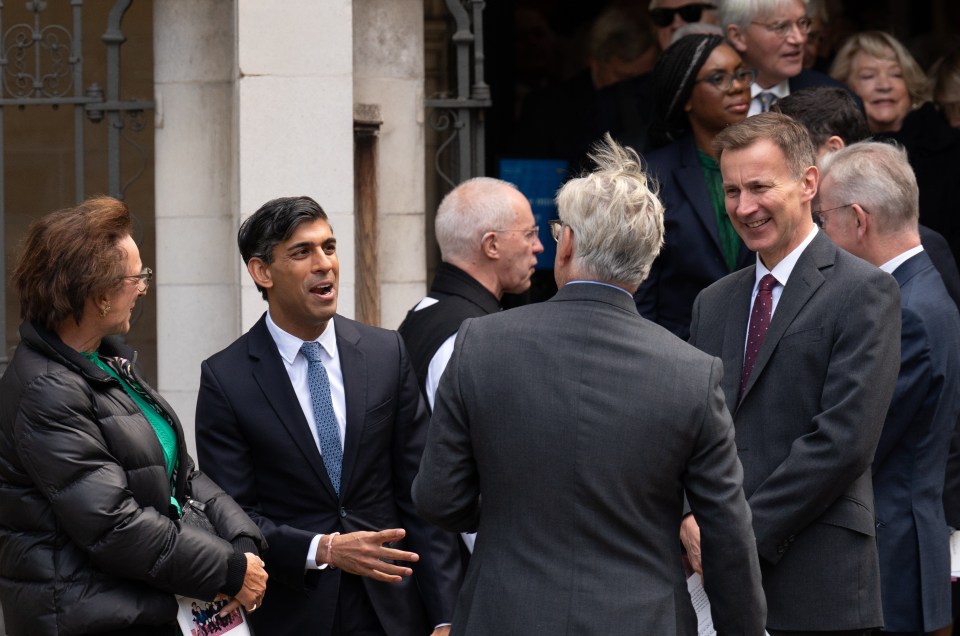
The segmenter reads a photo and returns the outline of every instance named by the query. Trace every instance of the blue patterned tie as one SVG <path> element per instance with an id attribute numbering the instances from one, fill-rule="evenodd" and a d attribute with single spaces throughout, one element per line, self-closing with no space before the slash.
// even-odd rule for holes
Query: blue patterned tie
<path id="1" fill-rule="evenodd" d="M 316 427 L 318 432 L 323 460 L 335 491 L 339 496 L 342 464 L 342 449 L 339 430 L 332 404 L 330 386 L 327 372 L 320 359 L 320 345 L 316 342 L 304 342 L 300 350 L 308 361 L 308 380 Z"/>
<path id="2" fill-rule="evenodd" d="M 760 93 L 759 93 L 758 97 L 761 105 L 761 112 L 766 112 L 770 111 L 771 107 L 778 101 L 778 97 L 774 93 L 765 91 Z"/>

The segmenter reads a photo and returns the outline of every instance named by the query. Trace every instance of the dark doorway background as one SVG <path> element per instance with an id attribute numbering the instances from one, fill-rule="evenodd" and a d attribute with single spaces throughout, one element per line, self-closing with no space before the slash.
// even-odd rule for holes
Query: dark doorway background
<path id="1" fill-rule="evenodd" d="M 645 13 L 650 0 L 499 0 L 486 3 L 484 17 L 486 80 L 491 88 L 493 106 L 486 114 L 486 174 L 499 177 L 498 162 L 504 157 L 529 156 L 522 144 L 525 130 L 520 121 L 524 99 L 533 91 L 563 83 L 586 66 L 585 43 L 591 23 L 607 7 L 616 4 Z M 847 37 L 855 32 L 873 29 L 887 31 L 904 43 L 925 70 L 940 56 L 960 45 L 960 3 L 955 0 L 822 0 L 829 17 L 821 53 L 829 58 L 816 67 L 826 73 L 833 54 Z M 551 270 L 541 269 L 535 274 L 531 290 L 519 297 L 505 296 L 504 305 L 508 307 L 549 298 L 556 290 Z M 564 135 L 566 126 L 557 125 L 555 135 Z M 571 167 L 575 173 L 582 165 Z"/>
<path id="2" fill-rule="evenodd" d="M 514 153 L 518 132 L 516 124 L 523 99 L 530 91 L 568 78 L 584 66 L 583 41 L 592 20 L 608 6 L 623 0 L 599 0 L 592 2 L 577 0 L 499 0 L 486 3 L 484 23 L 487 81 L 491 87 L 493 103 L 487 122 L 487 174 L 497 175 L 497 158 Z M 955 0 L 933 0 L 909 2 L 901 0 L 826 0 L 825 4 L 830 16 L 827 47 L 834 51 L 849 34 L 862 30 L 877 29 L 890 32 L 903 42 L 925 69 L 950 48 L 960 46 L 960 3 Z M 632 4 L 645 10 L 650 0 L 633 0 Z"/>

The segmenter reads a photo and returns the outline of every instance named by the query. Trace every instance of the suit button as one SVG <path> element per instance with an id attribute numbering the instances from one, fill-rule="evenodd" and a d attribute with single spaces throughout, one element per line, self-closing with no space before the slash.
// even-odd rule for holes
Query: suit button
<path id="1" fill-rule="evenodd" d="M 342 519 L 347 517 L 347 512 L 344 507 L 340 507 L 339 510 L 339 515 Z"/>

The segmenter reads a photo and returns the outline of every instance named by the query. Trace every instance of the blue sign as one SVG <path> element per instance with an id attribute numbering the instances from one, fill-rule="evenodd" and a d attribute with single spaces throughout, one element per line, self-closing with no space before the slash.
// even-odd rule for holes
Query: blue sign
<path id="1" fill-rule="evenodd" d="M 524 159 L 512 158 L 499 160 L 499 174 L 501 179 L 514 184 L 530 202 L 535 221 L 539 228 L 539 238 L 545 249 L 538 257 L 537 269 L 552 269 L 554 264 L 556 245 L 551 235 L 548 223 L 549 220 L 558 218 L 555 197 L 568 172 L 568 163 L 562 160 L 542 159 Z"/>

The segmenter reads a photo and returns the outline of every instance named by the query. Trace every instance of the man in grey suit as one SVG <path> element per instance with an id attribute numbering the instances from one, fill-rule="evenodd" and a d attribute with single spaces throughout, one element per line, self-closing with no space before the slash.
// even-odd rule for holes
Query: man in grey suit
<path id="1" fill-rule="evenodd" d="M 725 277 L 702 292 L 694 305 L 690 342 L 707 353 L 721 357 L 724 364 L 723 390 L 735 422 L 737 449 L 744 468 L 744 490 L 750 504 L 769 613 L 767 625 L 770 634 L 862 634 L 882 625 L 871 465 L 899 369 L 900 318 L 898 285 L 891 276 L 837 248 L 813 223 L 810 206 L 819 185 L 813 145 L 804 127 L 777 112 L 753 116 L 724 130 L 716 139 L 727 212 L 745 244 L 758 253 L 757 264 Z M 695 511 L 683 521 L 682 538 L 694 561 L 699 551 L 696 525 L 705 519 Z M 703 545 L 704 560 L 712 549 Z"/>
<path id="2" fill-rule="evenodd" d="M 731 420 L 720 389 L 721 365 L 638 315 L 632 296 L 663 243 L 662 206 L 648 185 L 636 154 L 607 139 L 595 152 L 596 172 L 566 183 L 557 197 L 560 219 L 550 224 L 558 244 L 554 271 L 560 291 L 551 301 L 465 321 L 458 332 L 453 354 L 441 380 L 419 474 L 413 486 L 414 501 L 421 515 L 452 531 L 480 531 L 454 614 L 452 634 L 697 634 L 697 624 L 681 565 L 678 533 L 685 489 L 691 506 L 703 521 L 705 583 L 718 633 L 762 635 L 765 613 L 749 511 L 744 500 Z"/>

